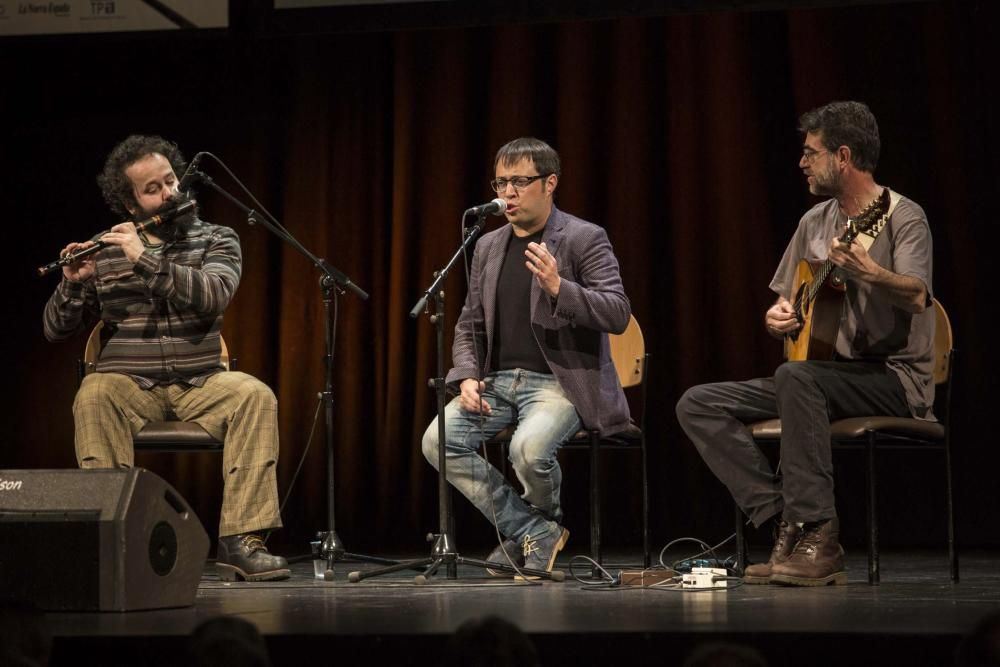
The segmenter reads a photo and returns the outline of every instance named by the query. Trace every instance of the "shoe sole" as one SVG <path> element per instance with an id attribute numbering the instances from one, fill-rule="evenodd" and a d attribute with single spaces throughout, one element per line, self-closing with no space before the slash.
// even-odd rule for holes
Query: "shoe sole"
<path id="1" fill-rule="evenodd" d="M 509 567 L 522 568 L 525 564 L 518 559 L 512 559 L 513 563 L 501 560 L 499 561 L 485 561 L 488 563 L 492 563 Z M 493 577 L 509 577 L 515 573 L 508 571 L 494 569 L 490 567 L 485 567 L 486 571 Z"/>
<path id="2" fill-rule="evenodd" d="M 770 578 L 770 583 L 789 586 L 814 587 L 833 585 L 847 585 L 847 577 L 846 572 L 838 572 L 821 578 L 815 578 L 797 577 L 789 575 L 773 574 Z"/>
<path id="3" fill-rule="evenodd" d="M 744 575 L 742 579 L 744 584 L 753 585 L 766 585 L 771 583 L 771 579 L 769 576 L 765 577 L 755 576 L 750 576 Z"/>
<path id="4" fill-rule="evenodd" d="M 510 577 L 513 573 L 508 571 L 502 570 L 496 570 L 490 567 L 486 567 L 486 572 L 495 577 Z M 519 568 L 524 566 L 520 563 L 515 563 L 515 566 Z M 505 565 L 511 566 L 509 563 Z M 498 564 L 504 564 L 503 562 Z"/>
<path id="5" fill-rule="evenodd" d="M 551 572 L 558 554 L 564 547 L 568 540 L 569 536 L 569 531 L 563 527 L 561 536 L 554 546 L 545 570 L 547 572 Z M 540 577 L 533 575 L 516 575 L 514 580 L 535 580 L 540 579 Z"/>
<path id="6" fill-rule="evenodd" d="M 248 581 L 252 582 L 284 580 L 290 578 L 290 570 L 285 568 L 262 572 L 254 573 L 248 573 L 237 567 L 226 564 L 216 563 L 216 571 L 220 579 L 224 581 Z"/>

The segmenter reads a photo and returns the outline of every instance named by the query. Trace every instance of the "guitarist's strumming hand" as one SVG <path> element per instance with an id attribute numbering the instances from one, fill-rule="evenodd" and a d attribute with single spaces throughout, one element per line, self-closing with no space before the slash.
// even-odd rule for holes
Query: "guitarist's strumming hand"
<path id="1" fill-rule="evenodd" d="M 765 322 L 768 333 L 773 337 L 781 339 L 786 335 L 799 329 L 801 324 L 796 316 L 793 305 L 784 297 L 779 297 L 777 301 L 771 307 L 766 313 L 765 318 Z"/>
<path id="2" fill-rule="evenodd" d="M 872 283 L 884 269 L 874 261 L 863 246 L 855 240 L 847 244 L 836 238 L 832 240 L 828 256 L 831 262 L 852 276 Z"/>

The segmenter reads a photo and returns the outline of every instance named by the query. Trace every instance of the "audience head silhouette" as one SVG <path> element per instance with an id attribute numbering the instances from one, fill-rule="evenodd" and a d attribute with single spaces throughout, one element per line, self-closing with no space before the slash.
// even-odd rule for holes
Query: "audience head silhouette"
<path id="1" fill-rule="evenodd" d="M 518 626 L 497 616 L 488 616 L 480 619 L 472 619 L 463 623 L 449 640 L 445 664 L 449 666 L 476 667 L 536 667 L 540 665 L 537 652 L 532 641 Z"/>
<path id="2" fill-rule="evenodd" d="M 195 629 L 190 638 L 189 649 L 192 667 L 230 667 L 235 664 L 244 667 L 270 667 L 271 663 L 265 642 L 256 627 L 248 621 L 234 617 L 218 617 L 203 622 Z"/>

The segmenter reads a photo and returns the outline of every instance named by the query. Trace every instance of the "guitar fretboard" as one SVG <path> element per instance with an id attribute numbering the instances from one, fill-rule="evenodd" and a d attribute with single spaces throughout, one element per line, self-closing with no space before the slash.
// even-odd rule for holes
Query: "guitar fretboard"
<path id="1" fill-rule="evenodd" d="M 841 243 L 849 244 L 855 240 L 859 234 L 863 233 L 875 239 L 888 222 L 890 203 L 890 194 L 888 188 L 883 188 L 882 193 L 866 207 L 856 220 L 849 217 L 847 227 L 843 236 L 839 239 Z M 801 316 L 804 307 L 812 302 L 836 265 L 828 258 L 814 277 L 805 295 L 806 303 L 795 303 L 796 312 Z"/>

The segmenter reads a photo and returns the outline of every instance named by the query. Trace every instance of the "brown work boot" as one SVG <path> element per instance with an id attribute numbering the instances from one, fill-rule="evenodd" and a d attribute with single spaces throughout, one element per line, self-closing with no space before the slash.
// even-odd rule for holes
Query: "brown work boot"
<path id="1" fill-rule="evenodd" d="M 839 520 L 835 517 L 824 521 L 805 523 L 802 534 L 792 553 L 785 562 L 775 564 L 772 568 L 771 583 L 799 586 L 811 586 L 842 585 L 848 582 L 843 562 L 844 552 L 839 542 Z"/>
<path id="2" fill-rule="evenodd" d="M 270 554 L 260 536 L 253 533 L 236 535 L 220 537 L 218 542 L 216 570 L 222 581 L 271 581 L 288 579 L 291 574 L 286 558 Z"/>
<path id="3" fill-rule="evenodd" d="M 772 573 L 772 569 L 775 564 L 785 562 L 793 551 L 803 530 L 795 523 L 790 523 L 782 519 L 775 519 L 774 524 L 774 544 L 769 560 L 765 563 L 749 564 L 744 571 L 743 582 L 747 584 L 768 584 Z"/>

